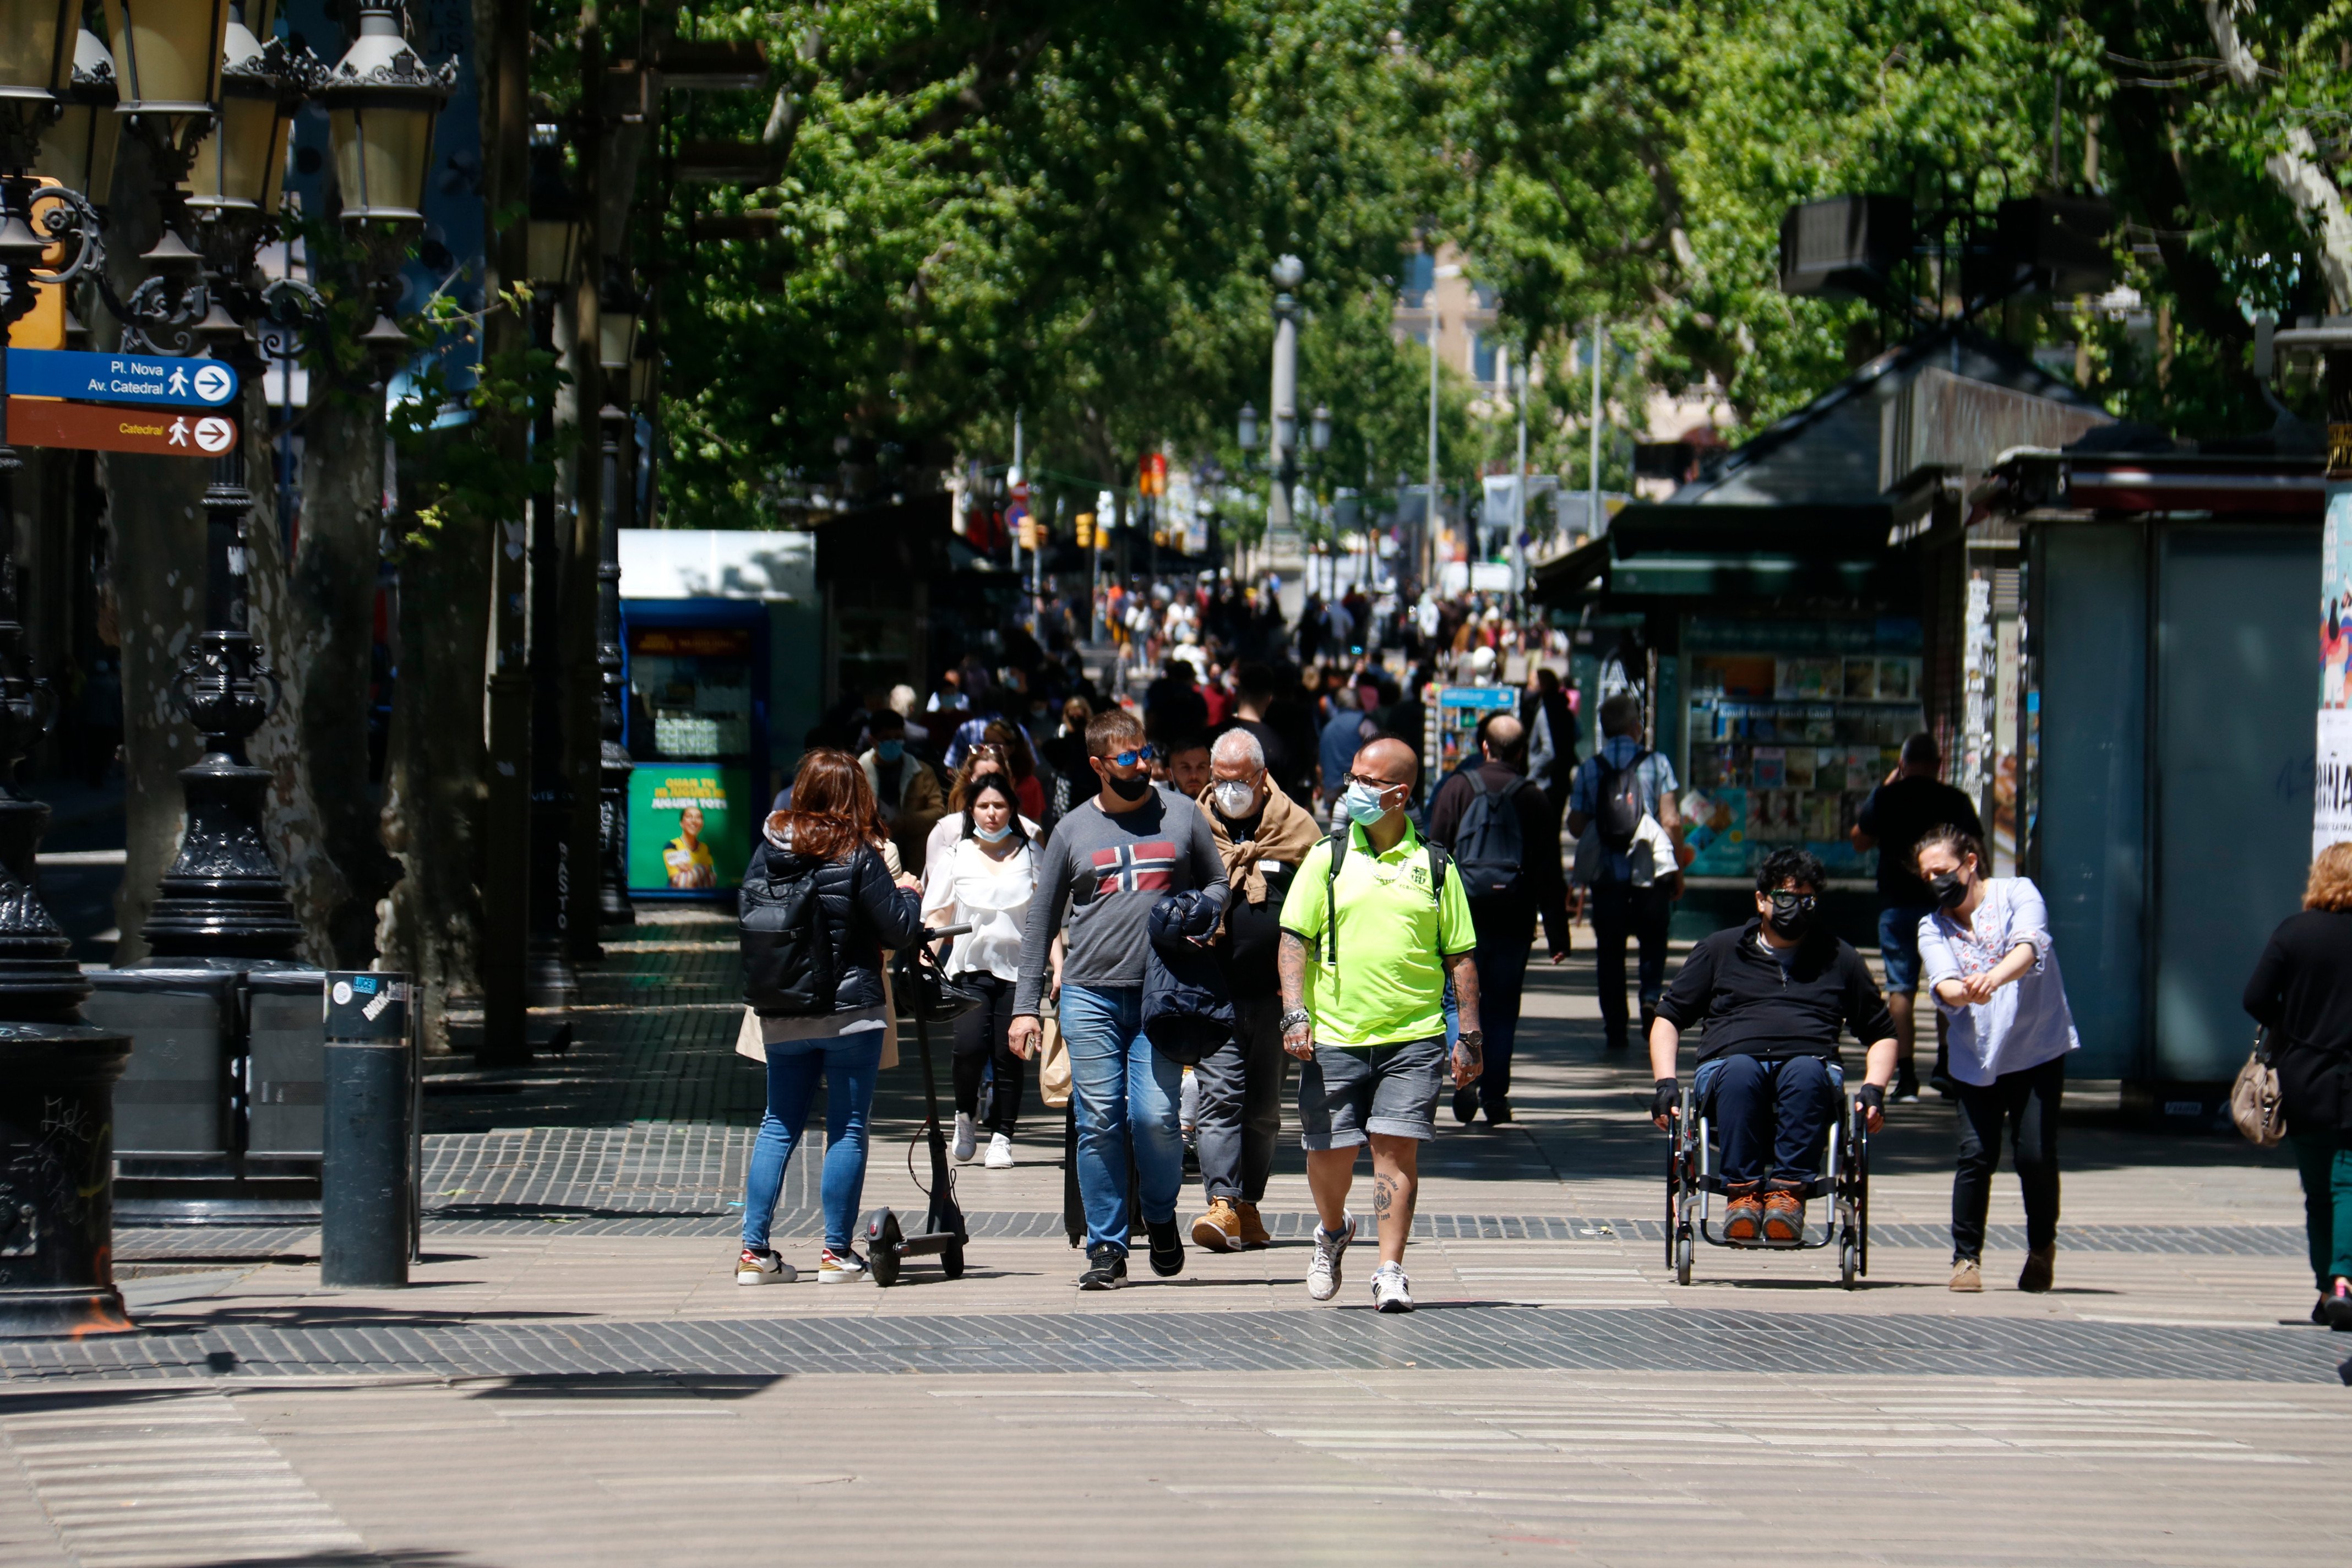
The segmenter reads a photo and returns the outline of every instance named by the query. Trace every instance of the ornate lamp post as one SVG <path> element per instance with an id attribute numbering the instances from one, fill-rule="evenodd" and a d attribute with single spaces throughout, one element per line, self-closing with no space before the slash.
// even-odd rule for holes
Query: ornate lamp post
<path id="1" fill-rule="evenodd" d="M 21 461 L 6 442 L 5 354 L 0 354 L 0 1337 L 101 1332 L 129 1328 L 110 1272 L 110 1089 L 130 1051 L 128 1037 L 80 1024 L 80 1003 L 91 988 L 69 956 L 70 943 L 38 899 L 34 859 L 50 813 L 15 781 L 17 763 L 47 729 L 56 709 L 53 692 L 27 670 L 17 605 L 13 483 Z M 34 305 L 37 283 L 64 283 L 90 258 L 87 231 L 80 231 L 68 268 L 45 272 L 41 264 L 51 242 L 33 226 L 31 168 L 71 74 L 78 34 L 79 0 L 0 0 L 0 342 Z M 56 226 L 79 232 L 79 208 Z"/>
<path id="2" fill-rule="evenodd" d="M 637 358 L 640 301 L 624 288 L 608 287 L 598 317 L 600 368 L 608 400 L 599 413 L 603 469 L 597 610 L 597 664 L 600 679 L 600 921 L 611 925 L 635 925 L 634 910 L 627 892 L 626 844 L 627 803 L 632 761 L 623 743 L 623 655 L 620 644 L 618 537 L 628 501 L 634 500 L 633 467 L 624 459 L 632 444 L 634 418 L 619 403 L 630 400 Z"/>

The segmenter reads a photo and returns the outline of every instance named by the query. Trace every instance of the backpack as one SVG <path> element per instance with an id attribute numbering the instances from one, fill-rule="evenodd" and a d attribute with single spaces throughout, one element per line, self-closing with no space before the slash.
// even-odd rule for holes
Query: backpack
<path id="1" fill-rule="evenodd" d="M 1652 753 L 1641 750 L 1622 768 L 1612 766 L 1604 756 L 1596 756 L 1596 807 L 1592 818 L 1605 847 L 1622 854 L 1633 846 L 1646 810 L 1639 778 L 1640 764 Z"/>
<path id="2" fill-rule="evenodd" d="M 739 906 L 739 940 L 744 968 L 744 1001 L 761 1016 L 814 1016 L 829 1015 L 835 1009 L 837 980 L 833 945 L 823 912 L 817 882 L 823 863 L 811 859 L 801 873 L 782 879 L 765 874 L 767 857 L 756 859 L 740 889 Z"/>
<path id="3" fill-rule="evenodd" d="M 1330 851 L 1327 861 L 1324 940 L 1327 964 L 1334 968 L 1338 965 L 1336 879 L 1349 846 L 1349 825 L 1344 820 L 1327 839 Z M 1433 900 L 1442 905 L 1446 868 L 1450 860 L 1445 851 L 1434 842 L 1424 839 L 1423 846 L 1430 864 Z"/>
<path id="4" fill-rule="evenodd" d="M 1528 781 L 1514 776 L 1500 791 L 1492 790 L 1481 773 L 1474 769 L 1465 773 L 1475 795 L 1465 810 L 1454 841 L 1454 858 L 1465 878 L 1465 891 L 1471 898 L 1503 896 L 1517 892 L 1523 886 L 1524 837 L 1520 817 L 1512 799 Z"/>

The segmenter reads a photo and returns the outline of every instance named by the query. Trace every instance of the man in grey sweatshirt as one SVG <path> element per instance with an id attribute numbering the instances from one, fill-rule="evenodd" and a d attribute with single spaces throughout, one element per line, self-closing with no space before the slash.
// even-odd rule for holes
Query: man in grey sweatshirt
<path id="1" fill-rule="evenodd" d="M 1126 1215 L 1127 1179 L 1131 1148 L 1154 1273 L 1166 1277 L 1181 1272 L 1184 1252 L 1175 1217 L 1184 1166 L 1179 1116 L 1181 1068 L 1155 1052 L 1141 1029 L 1150 910 L 1164 893 L 1202 890 L 1222 904 L 1227 879 L 1207 821 L 1193 803 L 1151 784 L 1151 751 L 1134 716 L 1115 708 L 1089 722 L 1086 742 L 1101 792 L 1065 815 L 1040 856 L 1037 890 L 1028 912 L 1008 1044 L 1026 1059 L 1042 1039 L 1039 1017 L 1052 942 L 1068 920 L 1059 1016 L 1072 1070 L 1076 1110 L 1078 1179 L 1087 1218 L 1088 1266 L 1077 1281 L 1081 1289 L 1114 1289 L 1125 1281 L 1129 1237 Z"/>

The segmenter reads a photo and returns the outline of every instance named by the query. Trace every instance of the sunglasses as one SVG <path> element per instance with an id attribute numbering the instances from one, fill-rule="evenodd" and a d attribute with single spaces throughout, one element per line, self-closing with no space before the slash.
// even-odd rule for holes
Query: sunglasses
<path id="1" fill-rule="evenodd" d="M 1775 891 L 1768 895 L 1776 912 L 1783 913 L 1801 912 L 1811 913 L 1818 906 L 1818 900 L 1815 896 L 1786 891 Z"/>
<path id="2" fill-rule="evenodd" d="M 1148 743 L 1139 747 L 1105 756 L 1102 761 L 1119 767 L 1131 767 L 1150 763 L 1159 753 L 1153 745 Z"/>

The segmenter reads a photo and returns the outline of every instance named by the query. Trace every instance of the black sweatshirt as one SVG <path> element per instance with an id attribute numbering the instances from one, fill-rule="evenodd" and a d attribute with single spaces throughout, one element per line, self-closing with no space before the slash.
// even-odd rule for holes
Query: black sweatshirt
<path id="1" fill-rule="evenodd" d="M 1764 947 L 1760 916 L 1736 929 L 1720 930 L 1696 943 L 1659 1003 L 1658 1014 L 1681 1031 L 1706 1020 L 1696 1059 L 1700 1062 L 1735 1053 L 1773 1059 L 1837 1056 L 1842 1028 L 1850 1027 L 1864 1047 L 1894 1035 L 1892 1017 L 1864 961 L 1849 943 L 1820 931 L 1802 942 L 1787 966 Z"/>
<path id="2" fill-rule="evenodd" d="M 2289 1131 L 2300 1135 L 2338 1134 L 2339 1146 L 2352 1147 L 2352 911 L 2306 910 L 2285 919 L 2271 937 L 2246 986 L 2243 1002 L 2246 1011 L 2273 1029 L 2272 1054 L 2279 1074 Z"/>

